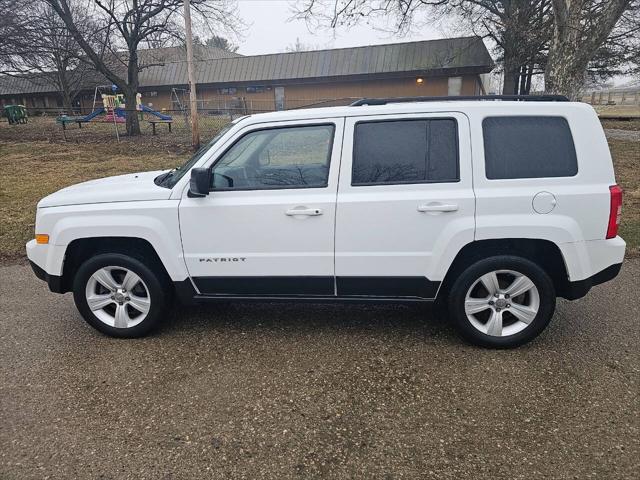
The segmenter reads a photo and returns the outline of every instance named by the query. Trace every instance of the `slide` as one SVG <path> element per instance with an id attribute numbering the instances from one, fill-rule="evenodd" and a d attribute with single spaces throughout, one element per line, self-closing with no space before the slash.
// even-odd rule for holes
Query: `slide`
<path id="1" fill-rule="evenodd" d="M 79 119 L 80 120 L 84 122 L 88 122 L 97 116 L 105 112 L 104 107 L 100 107 L 89 114 Z"/>
<path id="2" fill-rule="evenodd" d="M 172 120 L 172 117 L 168 115 L 163 114 L 154 110 L 153 110 L 147 106 L 143 105 L 140 105 L 140 110 L 147 113 L 151 114 L 163 120 Z"/>

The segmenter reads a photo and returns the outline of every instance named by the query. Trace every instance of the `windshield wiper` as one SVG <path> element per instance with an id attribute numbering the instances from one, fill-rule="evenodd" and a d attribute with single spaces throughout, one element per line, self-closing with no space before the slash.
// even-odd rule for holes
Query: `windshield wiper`
<path id="1" fill-rule="evenodd" d="M 160 175 L 154 179 L 154 183 L 159 186 L 164 186 L 164 182 L 173 175 L 174 172 L 178 170 L 177 166 L 176 168 L 170 170 Z"/>

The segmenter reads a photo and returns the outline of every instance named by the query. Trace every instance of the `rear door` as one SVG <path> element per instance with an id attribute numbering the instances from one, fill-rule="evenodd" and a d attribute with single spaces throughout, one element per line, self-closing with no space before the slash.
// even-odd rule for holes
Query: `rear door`
<path id="1" fill-rule="evenodd" d="M 336 216 L 335 266 L 337 294 L 344 296 L 434 298 L 449 265 L 461 247 L 473 240 L 475 203 L 473 192 L 469 124 L 466 116 L 457 112 L 432 114 L 388 115 L 350 117 L 346 119 Z"/>

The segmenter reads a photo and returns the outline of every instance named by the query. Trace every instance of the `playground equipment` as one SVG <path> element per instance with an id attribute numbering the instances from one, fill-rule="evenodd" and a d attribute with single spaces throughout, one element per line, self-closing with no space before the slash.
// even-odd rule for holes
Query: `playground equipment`
<path id="1" fill-rule="evenodd" d="M 65 115 L 58 117 L 57 122 L 62 124 L 64 130 L 66 128 L 66 124 L 75 122 L 81 127 L 81 123 L 86 123 L 91 121 L 104 114 L 100 121 L 117 124 L 126 122 L 126 106 L 123 94 L 109 94 L 101 93 L 104 88 L 99 86 L 95 88 L 92 110 L 88 115 L 71 117 Z M 149 107 L 142 104 L 141 99 L 141 93 L 136 94 L 136 110 L 139 111 L 142 118 L 143 112 L 155 116 L 164 121 L 171 122 L 173 117 L 154 110 Z M 95 108 L 98 101 L 98 92 L 102 101 L 102 107 Z"/>
<path id="2" fill-rule="evenodd" d="M 120 94 L 111 95 L 103 94 L 101 96 L 103 104 L 103 111 L 107 113 L 102 121 L 114 123 L 112 122 L 122 123 L 126 122 L 125 106 L 124 95 Z M 140 103 L 141 95 L 137 93 L 136 98 L 136 107 L 139 107 Z"/>
<path id="3" fill-rule="evenodd" d="M 4 108 L 4 116 L 7 117 L 9 124 L 26 124 L 28 121 L 28 116 L 26 107 L 23 105 L 6 105 Z"/>

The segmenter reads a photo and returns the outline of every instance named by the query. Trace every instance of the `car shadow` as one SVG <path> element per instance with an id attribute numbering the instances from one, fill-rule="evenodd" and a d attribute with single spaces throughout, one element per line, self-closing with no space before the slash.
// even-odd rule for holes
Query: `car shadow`
<path id="1" fill-rule="evenodd" d="M 259 302 L 226 302 L 191 306 L 176 306 L 156 334 L 160 336 L 182 333 L 204 332 L 214 330 L 230 333 L 240 331 L 246 333 L 259 332 L 277 335 L 306 335 L 340 331 L 392 336 L 408 336 L 426 341 L 437 337 L 440 342 L 460 342 L 446 318 L 437 313 L 431 304 L 417 304 L 386 303 L 382 304 L 362 303 L 339 303 Z"/>

